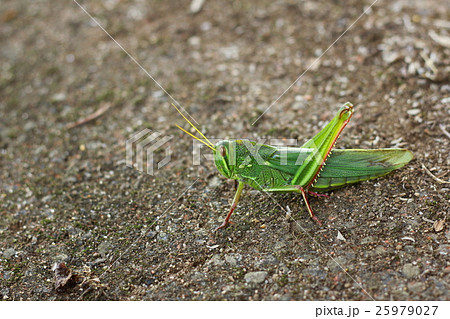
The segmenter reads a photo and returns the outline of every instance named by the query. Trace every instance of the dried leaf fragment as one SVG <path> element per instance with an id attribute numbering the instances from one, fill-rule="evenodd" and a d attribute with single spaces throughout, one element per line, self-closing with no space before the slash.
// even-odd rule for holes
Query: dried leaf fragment
<path id="1" fill-rule="evenodd" d="M 196 13 L 200 12 L 205 2 L 205 0 L 192 0 L 191 4 L 190 5 L 190 11 L 192 14 L 196 14 Z"/>
<path id="2" fill-rule="evenodd" d="M 71 269 L 68 268 L 65 263 L 55 263 L 52 268 L 54 272 L 55 278 L 55 289 L 59 289 L 64 287 L 69 284 L 72 284 L 74 281 L 74 277 Z"/>
<path id="3" fill-rule="evenodd" d="M 442 220 L 436 221 L 434 222 L 433 227 L 436 232 L 440 232 L 441 231 L 444 229 L 445 220 L 444 219 L 440 219 Z"/>
<path id="4" fill-rule="evenodd" d="M 346 241 L 346 239 L 339 230 L 338 232 L 337 239 L 339 240 Z"/>

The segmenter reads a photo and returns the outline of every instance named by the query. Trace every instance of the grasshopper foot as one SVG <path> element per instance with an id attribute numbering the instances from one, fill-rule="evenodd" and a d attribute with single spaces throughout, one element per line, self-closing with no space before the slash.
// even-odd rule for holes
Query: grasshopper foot
<path id="1" fill-rule="evenodd" d="M 214 229 L 213 232 L 217 232 L 218 230 L 226 228 L 231 224 L 233 223 L 228 221 L 229 220 L 224 220 L 224 222 L 219 226 Z"/>
<path id="2" fill-rule="evenodd" d="M 310 217 L 320 226 L 322 226 L 322 222 L 314 215 Z"/>

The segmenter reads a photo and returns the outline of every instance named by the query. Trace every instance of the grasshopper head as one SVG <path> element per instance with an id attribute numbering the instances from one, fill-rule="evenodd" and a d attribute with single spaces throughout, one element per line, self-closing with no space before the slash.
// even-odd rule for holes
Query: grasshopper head
<path id="1" fill-rule="evenodd" d="M 234 171 L 233 158 L 235 163 L 236 152 L 235 154 L 235 142 L 227 140 L 222 140 L 215 145 L 214 156 L 214 161 L 217 168 L 224 176 L 228 178 L 233 179 L 233 173 Z"/>
<path id="2" fill-rule="evenodd" d="M 345 121 L 348 120 L 349 120 L 353 113 L 353 105 L 349 102 L 347 102 L 340 108 L 339 113 L 339 118 Z"/>

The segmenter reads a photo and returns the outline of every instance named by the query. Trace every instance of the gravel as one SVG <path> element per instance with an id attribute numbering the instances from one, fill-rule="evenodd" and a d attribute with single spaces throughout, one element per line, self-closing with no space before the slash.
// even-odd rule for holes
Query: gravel
<path id="1" fill-rule="evenodd" d="M 259 271 L 255 272 L 250 272 L 245 274 L 244 278 L 246 282 L 251 283 L 258 284 L 264 282 L 268 274 L 266 271 Z"/>

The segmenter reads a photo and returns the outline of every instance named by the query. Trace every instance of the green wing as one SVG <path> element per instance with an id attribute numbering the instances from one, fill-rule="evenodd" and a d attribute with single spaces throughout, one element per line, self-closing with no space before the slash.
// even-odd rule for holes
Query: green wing
<path id="1" fill-rule="evenodd" d="M 350 184 L 362 181 L 373 179 L 387 174 L 406 165 L 413 157 L 410 151 L 402 149 L 376 149 L 372 150 L 354 149 L 335 149 L 331 154 L 325 164 L 316 181 L 310 189 L 320 191 L 326 191 L 335 189 Z"/>
<path id="2" fill-rule="evenodd" d="M 310 159 L 311 149 L 307 149 L 298 147 L 276 147 L 276 151 L 268 158 L 267 158 L 265 163 L 269 168 L 277 170 L 288 174 L 291 176 L 291 180 L 299 169 L 304 165 L 304 163 Z"/>
<path id="3" fill-rule="evenodd" d="M 377 149 L 373 150 L 353 149 L 336 149 L 331 152 L 316 180 L 313 184 L 310 189 L 314 191 L 327 191 L 339 188 L 349 184 L 372 179 L 385 175 L 396 169 L 400 168 L 407 164 L 413 157 L 410 151 L 402 149 Z M 293 177 L 306 159 L 308 160 L 309 151 L 301 148 L 278 147 L 276 152 L 273 153 L 270 158 L 266 159 L 266 165 L 273 170 L 282 172 Z M 285 180 L 286 186 L 290 184 L 290 180 Z"/>

